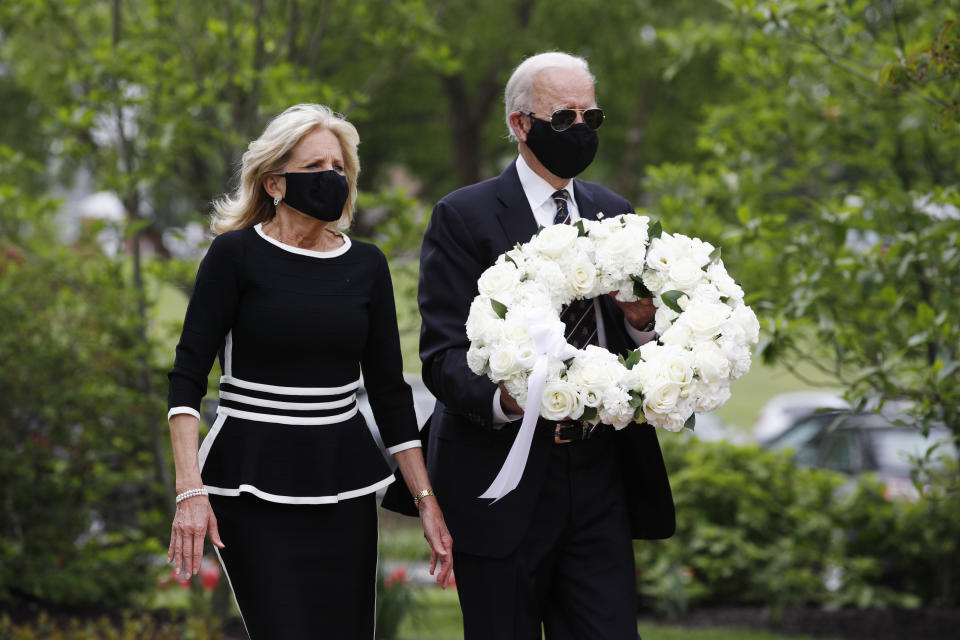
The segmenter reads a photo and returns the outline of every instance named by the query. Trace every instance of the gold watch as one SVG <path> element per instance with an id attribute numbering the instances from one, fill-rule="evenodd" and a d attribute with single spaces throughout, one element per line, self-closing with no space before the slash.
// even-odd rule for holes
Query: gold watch
<path id="1" fill-rule="evenodd" d="M 413 498 L 414 503 L 416 507 L 419 507 L 419 503 L 424 497 L 431 496 L 435 496 L 435 495 L 432 489 L 424 489 L 417 493 Z"/>

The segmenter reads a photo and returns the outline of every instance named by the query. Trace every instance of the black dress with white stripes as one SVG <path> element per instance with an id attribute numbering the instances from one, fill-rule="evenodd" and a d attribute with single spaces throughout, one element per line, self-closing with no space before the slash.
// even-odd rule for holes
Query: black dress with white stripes
<path id="1" fill-rule="evenodd" d="M 249 494 L 268 501 L 291 504 L 327 504 L 372 493 L 394 481 L 389 468 L 357 408 L 356 395 L 361 373 L 384 444 L 391 454 L 420 444 L 411 391 L 404 381 L 392 286 L 386 259 L 377 246 L 344 238 L 344 245 L 329 252 L 317 252 L 285 245 L 265 235 L 259 225 L 217 236 L 200 266 L 169 380 L 169 415 L 186 412 L 197 416 L 213 362 L 219 352 L 221 371 L 217 417 L 198 452 L 203 482 L 209 493 L 222 496 Z"/>

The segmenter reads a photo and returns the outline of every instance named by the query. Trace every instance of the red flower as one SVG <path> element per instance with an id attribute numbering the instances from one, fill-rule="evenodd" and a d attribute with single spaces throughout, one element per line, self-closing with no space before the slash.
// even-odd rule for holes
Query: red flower
<path id="1" fill-rule="evenodd" d="M 401 565 L 384 578 L 384 586 L 388 588 L 392 587 L 394 584 L 399 583 L 406 586 L 410 582 L 406 574 L 406 565 Z"/>
<path id="2" fill-rule="evenodd" d="M 213 560 L 208 557 L 204 557 L 202 565 L 199 574 L 201 581 L 201 585 L 204 590 L 210 591 L 214 589 L 218 583 L 221 576 L 221 571 L 219 563 Z"/>

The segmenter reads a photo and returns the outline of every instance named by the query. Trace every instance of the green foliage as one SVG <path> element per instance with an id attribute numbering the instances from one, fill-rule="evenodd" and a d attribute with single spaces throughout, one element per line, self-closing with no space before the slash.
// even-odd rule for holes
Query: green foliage
<path id="1" fill-rule="evenodd" d="M 116 619 L 104 617 L 94 620 L 85 621 L 75 618 L 60 622 L 43 613 L 32 623 L 15 623 L 6 616 L 0 618 L 0 638 L 7 640 L 167 640 L 218 640 L 223 637 L 218 620 L 192 617 L 183 622 L 159 621 L 148 616 L 125 613 Z"/>
<path id="2" fill-rule="evenodd" d="M 709 32 L 721 72 L 736 98 L 708 105 L 698 135 L 699 156 L 695 161 L 664 164 L 647 171 L 649 208 L 671 221 L 671 228 L 692 233 L 723 246 L 725 261 L 761 318 L 766 333 L 759 350 L 765 360 L 790 366 L 811 365 L 843 386 L 858 406 L 905 400 L 923 428 L 942 422 L 960 436 L 960 387 L 955 381 L 960 353 L 960 301 L 960 179 L 958 126 L 950 123 L 960 88 L 955 57 L 956 15 L 943 2 L 850 2 L 729 0 L 729 18 Z M 905 70 L 899 80 L 882 66 L 898 59 Z M 694 35 L 704 41 L 701 26 Z"/>
<path id="3" fill-rule="evenodd" d="M 678 533 L 668 541 L 637 543 L 638 589 L 644 602 L 674 617 L 697 605 L 763 604 L 776 613 L 788 606 L 818 605 L 868 608 L 932 606 L 955 607 L 960 600 L 960 563 L 956 549 L 960 535 L 960 501 L 957 493 L 955 464 L 929 476 L 923 497 L 913 502 L 887 497 L 883 485 L 867 475 L 850 487 L 844 476 L 832 472 L 797 467 L 787 454 L 725 444 L 705 443 L 680 435 L 662 439 L 678 514 Z"/>
<path id="4" fill-rule="evenodd" d="M 762 451 L 756 448 L 701 443 L 692 436 L 663 439 L 678 516 L 678 531 L 674 538 L 663 542 L 638 544 L 637 566 L 641 571 L 639 587 L 641 595 L 673 615 L 693 605 L 707 603 L 761 603 L 776 607 L 823 600 L 826 594 L 821 575 L 831 558 L 824 552 L 830 548 L 832 521 L 826 507 L 841 480 L 832 473 L 795 467 L 787 455 Z"/>
<path id="5" fill-rule="evenodd" d="M 416 594 L 409 584 L 409 580 L 406 576 L 406 567 L 402 565 L 388 575 L 384 574 L 382 566 L 378 565 L 376 605 L 376 630 L 375 635 L 378 640 L 395 640 L 398 636 L 399 629 L 404 619 L 417 604 Z"/>
<path id="6" fill-rule="evenodd" d="M 16 187 L 2 183 L 0 190 L 4 215 L 0 236 L 0 343 L 2 401 L 0 405 L 0 602 L 35 600 L 66 605 L 123 605 L 154 584 L 154 561 L 165 550 L 154 536 L 164 511 L 157 492 L 154 459 L 150 452 L 150 423 L 164 412 L 161 399 L 139 393 L 137 383 L 143 375 L 156 376 L 158 372 L 142 370 L 139 357 L 141 347 L 135 297 L 122 265 L 105 259 L 89 235 L 73 247 L 51 247 L 44 239 L 54 230 L 41 210 L 53 204 L 39 199 L 30 203 Z"/>

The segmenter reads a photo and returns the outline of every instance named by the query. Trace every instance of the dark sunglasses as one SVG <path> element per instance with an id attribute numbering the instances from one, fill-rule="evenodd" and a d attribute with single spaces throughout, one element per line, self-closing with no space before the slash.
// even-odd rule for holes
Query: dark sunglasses
<path id="1" fill-rule="evenodd" d="M 582 109 L 565 108 L 554 111 L 549 120 L 552 129 L 558 132 L 564 131 L 573 125 L 576 120 L 578 113 L 582 114 L 584 122 L 590 130 L 596 130 L 601 126 L 604 120 L 604 113 L 602 109 L 595 107 L 594 108 Z M 539 115 L 532 112 L 527 112 L 524 114 L 533 117 Z"/>

